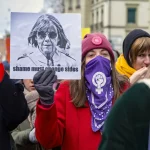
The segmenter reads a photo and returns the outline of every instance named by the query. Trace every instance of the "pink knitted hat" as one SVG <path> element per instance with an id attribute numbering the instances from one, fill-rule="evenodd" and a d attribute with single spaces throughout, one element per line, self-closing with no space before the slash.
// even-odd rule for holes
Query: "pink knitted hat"
<path id="1" fill-rule="evenodd" d="M 93 49 L 101 48 L 107 50 L 108 50 L 109 53 L 112 60 L 114 61 L 114 56 L 110 42 L 109 42 L 103 34 L 99 33 L 91 33 L 93 34 L 89 34 L 85 35 L 84 39 L 82 41 L 82 60 L 88 52 Z"/>

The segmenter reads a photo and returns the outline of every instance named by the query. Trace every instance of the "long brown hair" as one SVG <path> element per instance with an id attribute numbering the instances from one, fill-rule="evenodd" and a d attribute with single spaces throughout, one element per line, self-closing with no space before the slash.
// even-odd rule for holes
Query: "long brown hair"
<path id="1" fill-rule="evenodd" d="M 84 74 L 85 64 L 85 57 L 82 62 L 81 71 L 81 80 L 74 80 L 70 81 L 70 91 L 72 99 L 72 101 L 76 107 L 85 107 L 85 102 L 87 99 L 86 94 L 86 90 Z M 123 91 L 122 87 L 123 89 L 123 84 L 128 83 L 128 79 L 125 77 L 116 72 L 115 66 L 114 65 L 114 61 L 111 61 L 112 71 L 112 81 L 114 92 L 114 100 L 115 100 L 121 95 L 119 94 Z"/>

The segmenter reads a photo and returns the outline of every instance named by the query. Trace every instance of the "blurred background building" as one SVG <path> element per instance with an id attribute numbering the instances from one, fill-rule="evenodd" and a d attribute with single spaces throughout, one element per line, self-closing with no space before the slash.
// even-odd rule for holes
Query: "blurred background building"
<path id="1" fill-rule="evenodd" d="M 66 14 L 67 13 L 81 13 L 82 19 L 82 28 L 90 28 L 92 33 L 93 32 L 99 32 L 104 33 L 111 42 L 113 46 L 113 48 L 117 50 L 122 51 L 121 45 L 124 38 L 127 34 L 128 33 L 135 28 L 140 28 L 145 30 L 149 32 L 150 30 L 150 0 L 81 0 L 64 0 L 64 5 Z"/>
<path id="2" fill-rule="evenodd" d="M 91 0 L 64 0 L 64 12 L 67 13 L 79 13 L 81 14 L 82 22 L 82 28 L 89 28 L 91 24 Z"/>
<path id="3" fill-rule="evenodd" d="M 148 31 L 149 29 L 149 4 L 149 0 L 101 0 L 92 0 L 92 7 L 91 5 L 92 13 L 91 11 L 92 17 L 91 27 L 92 31 L 99 31 L 105 34 L 112 43 L 114 47 L 114 49 L 117 49 L 121 51 L 122 40 L 126 35 L 128 33 L 135 28 L 140 28 Z"/>
<path id="4" fill-rule="evenodd" d="M 82 18 L 82 27 L 85 32 L 101 32 L 105 34 L 107 38 L 112 42 L 113 48 L 121 52 L 122 52 L 122 42 L 125 36 L 132 30 L 136 28 L 140 28 L 149 32 L 150 32 L 150 0 L 31 0 L 1 0 L 2 2 L 0 13 L 0 20 L 1 24 L 0 31 L 0 50 L 5 56 L 5 58 L 9 59 L 8 55 L 9 51 L 8 49 L 9 47 L 9 40 L 5 39 L 9 39 L 10 15 L 10 11 L 29 12 L 54 13 L 80 13 Z"/>

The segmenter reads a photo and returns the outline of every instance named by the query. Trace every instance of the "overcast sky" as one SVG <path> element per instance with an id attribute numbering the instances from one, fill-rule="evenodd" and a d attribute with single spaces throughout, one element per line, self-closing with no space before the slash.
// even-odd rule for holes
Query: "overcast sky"
<path id="1" fill-rule="evenodd" d="M 0 36 L 1 38 L 4 34 L 6 29 L 9 30 L 10 30 L 10 13 L 13 12 L 37 12 L 41 11 L 41 10 L 43 7 L 43 1 L 45 0 L 0 0 Z"/>

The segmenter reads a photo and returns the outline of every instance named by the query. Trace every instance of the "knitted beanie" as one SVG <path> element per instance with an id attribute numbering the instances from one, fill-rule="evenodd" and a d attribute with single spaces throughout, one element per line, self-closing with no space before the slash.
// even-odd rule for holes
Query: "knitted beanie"
<path id="1" fill-rule="evenodd" d="M 139 29 L 135 29 L 131 31 L 125 38 L 123 42 L 123 53 L 124 57 L 126 60 L 129 66 L 130 65 L 131 66 L 129 58 L 129 53 L 131 49 L 132 45 L 136 39 L 140 38 L 141 37 L 150 37 L 150 34 L 143 30 Z"/>
<path id="2" fill-rule="evenodd" d="M 99 48 L 104 49 L 108 51 L 112 60 L 114 61 L 114 56 L 111 45 L 110 43 L 104 35 L 100 33 L 91 33 L 93 34 L 89 34 L 85 35 L 84 39 L 82 41 L 82 60 L 88 52 L 93 49 L 97 49 Z"/>

